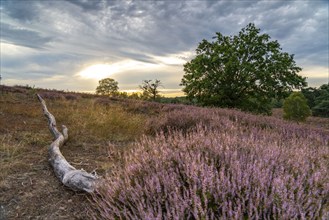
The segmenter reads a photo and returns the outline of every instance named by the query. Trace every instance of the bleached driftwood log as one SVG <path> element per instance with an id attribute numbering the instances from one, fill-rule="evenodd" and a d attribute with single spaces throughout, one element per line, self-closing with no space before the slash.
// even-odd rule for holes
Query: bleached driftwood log
<path id="1" fill-rule="evenodd" d="M 51 144 L 49 147 L 50 164 L 51 164 L 57 177 L 60 179 L 63 184 L 73 190 L 78 191 L 85 191 L 89 193 L 93 192 L 95 188 L 96 182 L 100 179 L 95 175 L 87 172 L 83 170 L 78 170 L 74 167 L 68 163 L 68 162 L 65 158 L 60 151 L 60 147 L 62 147 L 68 138 L 68 131 L 67 127 L 63 125 L 62 128 L 63 128 L 62 133 L 57 130 L 55 118 L 48 110 L 45 102 L 40 95 L 37 94 L 37 96 L 42 105 L 44 115 L 45 115 L 48 120 L 48 126 L 50 131 L 53 135 L 55 140 Z"/>

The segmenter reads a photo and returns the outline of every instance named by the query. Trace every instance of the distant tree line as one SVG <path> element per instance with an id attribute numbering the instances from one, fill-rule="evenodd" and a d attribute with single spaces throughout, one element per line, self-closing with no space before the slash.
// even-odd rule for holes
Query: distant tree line
<path id="1" fill-rule="evenodd" d="M 317 88 L 309 87 L 301 89 L 301 92 L 289 92 L 287 99 L 278 99 L 272 98 L 271 104 L 268 108 L 277 108 L 275 107 L 283 108 L 284 112 L 284 118 L 288 120 L 301 121 L 305 121 L 307 117 L 311 115 L 321 117 L 329 117 L 329 84 L 325 84 Z M 118 82 L 111 78 L 106 78 L 99 81 L 99 85 L 96 89 L 96 94 L 122 98 L 157 101 L 163 103 L 197 104 L 197 102 L 193 102 L 185 97 L 177 97 L 173 98 L 161 96 L 159 89 L 162 85 L 161 80 L 143 80 L 142 84 L 138 86 L 142 92 L 132 92 L 134 93 L 120 92 L 119 89 Z"/>
<path id="2" fill-rule="evenodd" d="M 115 97 L 128 98 L 139 99 L 156 101 L 160 99 L 161 97 L 159 89 L 162 85 L 161 81 L 157 79 L 153 80 L 143 80 L 142 84 L 138 86 L 140 87 L 141 92 L 132 92 L 134 93 L 120 92 L 119 89 L 118 82 L 111 78 L 106 78 L 99 81 L 99 84 L 96 89 L 96 94 L 101 95 L 105 95 Z"/>
<path id="3" fill-rule="evenodd" d="M 307 100 L 307 105 L 311 108 L 313 117 L 314 116 L 325 117 L 329 117 L 329 84 L 324 84 L 318 88 L 319 89 L 310 87 L 302 89 L 301 91 Z"/>

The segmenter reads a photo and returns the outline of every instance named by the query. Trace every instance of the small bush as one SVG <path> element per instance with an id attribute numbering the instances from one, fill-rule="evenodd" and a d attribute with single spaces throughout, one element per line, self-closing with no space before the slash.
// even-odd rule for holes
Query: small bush
<path id="1" fill-rule="evenodd" d="M 283 108 L 284 112 L 284 119 L 296 121 L 301 122 L 301 121 L 305 121 L 307 117 L 311 115 L 311 111 L 308 105 L 307 104 L 307 100 L 303 95 L 302 93 L 298 92 L 293 92 L 284 102 Z"/>

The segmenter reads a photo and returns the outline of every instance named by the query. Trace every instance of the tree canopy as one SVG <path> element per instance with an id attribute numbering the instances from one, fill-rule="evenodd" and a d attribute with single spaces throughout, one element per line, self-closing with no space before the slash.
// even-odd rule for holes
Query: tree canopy
<path id="1" fill-rule="evenodd" d="M 312 110 L 313 116 L 328 117 L 329 117 L 329 84 L 324 84 L 318 88 L 314 88 L 310 87 L 302 90 L 302 92 L 307 99 L 309 105 Z"/>
<path id="2" fill-rule="evenodd" d="M 294 60 L 294 56 L 282 51 L 280 44 L 276 41 L 271 41 L 269 34 L 260 34 L 260 29 L 256 28 L 254 24 L 249 24 L 235 36 L 225 36 L 220 33 L 216 33 L 215 41 L 210 42 L 206 40 L 202 41 L 196 50 L 196 54 L 195 58 L 185 64 L 184 69 L 185 73 L 181 82 L 184 91 L 189 99 L 191 99 L 202 105 L 226 107 L 231 108 L 238 108 L 244 110 L 262 113 L 270 113 L 271 109 L 271 98 L 279 99 L 284 98 L 294 89 L 300 89 L 307 85 L 305 79 L 297 74 L 302 70 L 296 64 Z"/>
<path id="3" fill-rule="evenodd" d="M 97 86 L 96 90 L 96 94 L 105 95 L 109 95 L 113 96 L 117 94 L 118 92 L 119 87 L 118 86 L 118 82 L 111 78 L 106 78 L 99 81 L 99 86 Z"/>

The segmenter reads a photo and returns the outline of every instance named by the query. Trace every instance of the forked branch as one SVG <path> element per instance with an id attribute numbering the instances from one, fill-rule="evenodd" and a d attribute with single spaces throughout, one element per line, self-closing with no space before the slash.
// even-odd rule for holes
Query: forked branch
<path id="1" fill-rule="evenodd" d="M 60 151 L 60 147 L 64 145 L 68 138 L 68 130 L 66 126 L 62 125 L 62 132 L 59 132 L 56 126 L 56 122 L 55 118 L 48 110 L 45 102 L 40 95 L 37 94 L 37 96 L 42 105 L 44 115 L 45 115 L 48 120 L 48 126 L 50 131 L 53 135 L 55 140 L 54 140 L 49 147 L 50 164 L 51 164 L 57 177 L 60 179 L 63 184 L 73 190 L 78 191 L 84 191 L 90 193 L 94 191 L 96 184 L 96 182 L 100 179 L 95 175 L 87 172 L 83 170 L 78 170 L 74 167 L 68 163 L 68 162 L 65 158 Z"/>

